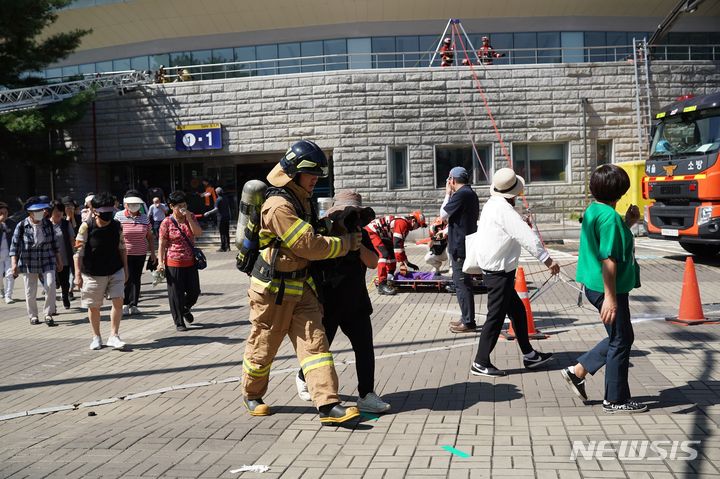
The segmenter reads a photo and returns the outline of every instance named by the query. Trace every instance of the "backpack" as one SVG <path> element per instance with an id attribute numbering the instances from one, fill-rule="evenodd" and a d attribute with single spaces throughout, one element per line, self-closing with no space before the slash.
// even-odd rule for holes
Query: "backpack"
<path id="1" fill-rule="evenodd" d="M 236 266 L 239 271 L 251 275 L 261 250 L 273 245 L 278 246 L 282 243 L 278 237 L 266 244 L 262 245 L 260 240 L 261 206 L 249 205 L 243 203 L 241 206 L 241 213 L 251 216 L 244 230 L 244 237 L 238 254 L 236 258 Z M 290 191 L 284 188 L 273 187 L 269 187 L 265 194 L 265 200 L 273 196 L 280 196 L 289 201 L 293 206 L 298 217 L 304 219 L 314 226 L 317 222 L 317 214 L 311 200 L 310 204 L 311 206 L 309 214 L 305 212 L 299 199 Z"/>

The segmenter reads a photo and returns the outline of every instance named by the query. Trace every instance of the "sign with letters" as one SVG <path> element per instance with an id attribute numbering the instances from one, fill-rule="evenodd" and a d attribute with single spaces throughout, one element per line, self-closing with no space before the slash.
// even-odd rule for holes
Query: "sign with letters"
<path id="1" fill-rule="evenodd" d="M 196 124 L 180 125 L 176 126 L 175 134 L 176 144 L 176 151 L 188 151 L 214 149 L 222 149 L 222 131 L 220 123 L 209 123 L 205 124 Z"/>

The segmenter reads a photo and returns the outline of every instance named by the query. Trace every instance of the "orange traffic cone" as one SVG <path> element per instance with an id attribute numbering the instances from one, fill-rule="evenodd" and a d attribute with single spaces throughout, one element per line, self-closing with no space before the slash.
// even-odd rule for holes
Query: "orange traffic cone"
<path id="1" fill-rule="evenodd" d="M 681 298 L 678 315 L 677 317 L 669 317 L 665 320 L 684 326 L 708 323 L 717 323 L 720 319 L 709 319 L 704 315 L 693 259 L 688 256 L 686 260 Z"/>
<path id="2" fill-rule="evenodd" d="M 517 269 L 515 284 L 515 289 L 524 305 L 526 314 L 527 321 L 528 337 L 531 339 L 546 339 L 548 336 L 542 333 L 535 328 L 533 314 L 531 308 L 524 270 L 520 265 Z M 516 338 L 516 334 L 511 320 L 508 331 L 503 336 L 510 341 Z"/>

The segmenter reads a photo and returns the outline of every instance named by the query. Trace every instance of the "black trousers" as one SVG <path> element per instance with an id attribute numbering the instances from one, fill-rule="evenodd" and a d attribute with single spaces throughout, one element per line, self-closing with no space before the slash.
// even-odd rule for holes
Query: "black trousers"
<path id="1" fill-rule="evenodd" d="M 221 242 L 221 248 L 226 251 L 230 251 L 230 232 L 229 234 L 230 221 L 225 219 L 221 219 L 219 223 L 219 231 Z"/>
<path id="2" fill-rule="evenodd" d="M 62 299 L 64 307 L 69 305 L 70 278 L 71 269 L 70 266 L 64 266 L 61 272 L 56 272 L 56 287 L 60 287 L 61 291 Z"/>
<path id="3" fill-rule="evenodd" d="M 168 267 L 166 269 L 166 277 L 169 303 L 172 317 L 176 326 L 184 326 L 183 314 L 189 312 L 191 308 L 195 305 L 200 294 L 200 288 L 198 271 L 195 266 L 183 267 Z"/>
<path id="4" fill-rule="evenodd" d="M 355 354 L 356 366 L 356 371 L 358 379 L 358 391 L 360 398 L 374 391 L 375 365 L 372 325 L 369 315 L 337 314 L 323 317 L 323 324 L 329 344 L 331 345 L 339 327 L 350 341 Z M 304 376 L 301 369 L 299 373 L 300 378 L 304 380 Z"/>
<path id="5" fill-rule="evenodd" d="M 475 326 L 475 306 L 474 295 L 471 276 L 462 272 L 462 267 L 464 262 L 464 258 L 456 258 L 451 255 L 452 263 L 452 277 L 461 311 L 461 319 L 462 323 L 468 326 Z"/>
<path id="6" fill-rule="evenodd" d="M 525 308 L 514 287 L 515 277 L 515 270 L 508 272 L 484 272 L 483 281 L 487 289 L 487 304 L 488 310 L 486 322 L 483 326 L 479 341 L 475 362 L 483 367 L 491 364 L 490 355 L 497 343 L 506 316 L 510 316 L 518 343 L 524 355 L 534 351 L 529 341 Z"/>
<path id="7" fill-rule="evenodd" d="M 127 255 L 128 267 L 128 280 L 125 285 L 124 294 L 124 300 L 123 304 L 129 306 L 137 306 L 139 301 L 141 284 L 141 279 L 146 257 L 145 255 Z"/>

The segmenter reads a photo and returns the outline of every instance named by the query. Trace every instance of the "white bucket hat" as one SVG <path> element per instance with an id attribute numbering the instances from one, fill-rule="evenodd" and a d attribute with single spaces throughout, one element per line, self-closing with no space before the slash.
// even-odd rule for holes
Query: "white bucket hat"
<path id="1" fill-rule="evenodd" d="M 510 168 L 501 168 L 495 172 L 490 189 L 490 194 L 494 196 L 498 196 L 506 198 L 512 198 L 518 196 L 523 191 L 525 183 L 524 178 L 518 175 Z"/>

